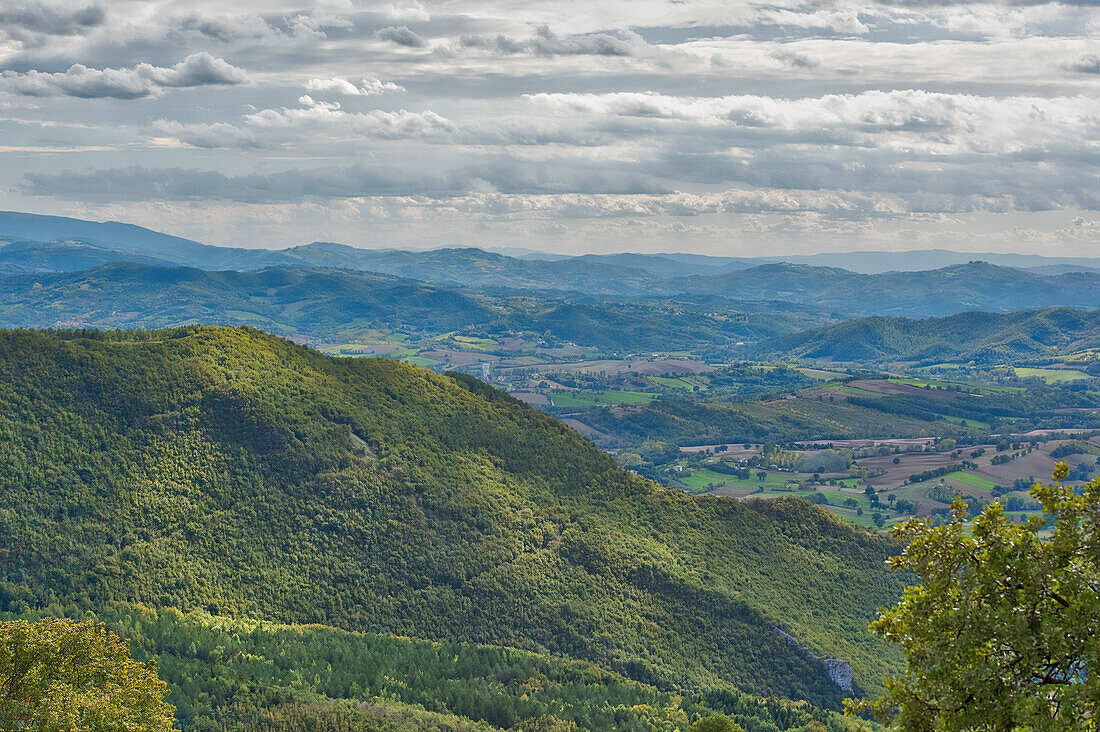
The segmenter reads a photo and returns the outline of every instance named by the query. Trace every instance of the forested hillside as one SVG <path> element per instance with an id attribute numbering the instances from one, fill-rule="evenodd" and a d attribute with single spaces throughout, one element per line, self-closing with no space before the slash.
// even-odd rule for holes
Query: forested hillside
<path id="1" fill-rule="evenodd" d="M 1100 347 L 1100 312 L 1061 308 L 1003 313 L 968 312 L 944 318 L 919 319 L 880 317 L 865 318 L 775 338 L 761 343 L 754 350 L 758 355 L 791 357 L 866 363 L 900 361 L 931 363 L 950 361 L 993 364 L 1071 354 L 1086 349 Z"/>
<path id="2" fill-rule="evenodd" d="M 1036 308 L 1063 307 L 1090 309 L 1100 307 L 1100 271 L 1084 266 L 1097 260 L 1034 258 L 990 255 L 998 262 L 1025 265 L 1052 263 L 1037 271 L 979 261 L 958 262 L 967 255 L 948 252 L 813 255 L 785 261 L 676 254 L 658 255 L 629 254 L 570 256 L 540 255 L 517 257 L 470 247 L 426 250 L 369 249 L 324 242 L 275 250 L 210 246 L 129 225 L 0 212 L 0 273 L 46 274 L 82 270 L 102 264 L 122 262 L 195 267 L 216 272 L 286 267 L 309 271 L 341 270 L 384 274 L 455 288 L 503 288 L 554 293 L 556 297 L 596 296 L 620 301 L 657 296 L 680 299 L 715 296 L 741 301 L 781 301 L 825 312 L 837 319 L 868 316 L 941 317 L 972 311 L 1006 312 Z M 914 270 L 914 257 L 927 269 L 889 272 L 891 261 L 901 270 Z M 264 327 L 264 322 L 246 319 L 229 322 Z M 331 318 L 339 312 L 329 304 L 321 304 Z M 852 270 L 820 264 L 848 264 Z M 143 306 L 137 309 L 145 317 L 153 314 Z"/>
<path id="3" fill-rule="evenodd" d="M 849 732 L 866 731 L 870 725 L 806 703 L 759 697 L 715 689 L 673 690 L 635 681 L 590 662 L 498 646 L 460 642 L 441 642 L 344 630 L 318 625 L 287 625 L 217 616 L 204 612 L 117 605 L 96 616 L 127 641 L 139 660 L 155 659 L 160 677 L 169 684 L 178 727 L 189 732 L 440 732 L 477 731 L 567 732 L 571 730 L 622 730 L 632 732 L 686 730 L 693 719 L 724 713 L 748 730 L 763 732 Z"/>
<path id="4" fill-rule="evenodd" d="M 526 293 L 515 290 L 458 288 L 382 274 L 346 270 L 279 267 L 254 271 L 208 271 L 187 267 L 164 267 L 130 263 L 112 263 L 79 272 L 23 274 L 0 277 L 0 327 L 41 327 L 162 328 L 194 323 L 217 325 L 250 325 L 278 335 L 300 337 L 323 342 L 341 342 L 362 337 L 364 331 L 400 329 L 432 335 L 476 326 L 497 333 L 523 331 L 612 350 L 688 348 L 727 349 L 742 340 L 759 340 L 830 321 L 821 315 L 778 303 L 740 303 L 717 297 L 613 300 L 586 298 L 574 302 L 561 295 Z"/>
<path id="5" fill-rule="evenodd" d="M 7 611 L 103 609 L 120 602 L 449 641 L 459 640 L 572 657 L 663 689 L 784 696 L 835 708 L 844 694 L 814 659 L 775 632 L 780 627 L 818 656 L 850 660 L 858 686 L 871 690 L 896 656 L 864 632 L 876 609 L 896 599 L 902 579 L 886 573 L 882 561 L 897 549 L 891 540 L 859 530 L 804 501 L 745 502 L 690 497 L 629 474 L 567 427 L 466 376 L 443 376 L 388 360 L 334 359 L 253 330 L 193 327 L 161 332 L 0 332 L 0 501 L 0 531 L 5 536 L 0 599 Z"/>
<path id="6" fill-rule="evenodd" d="M 848 317 L 880 315 L 916 317 L 941 317 L 974 310 L 1007 312 L 1028 308 L 1063 306 L 1092 309 L 1100 306 L 1100 272 L 1075 272 L 1047 275 L 977 261 L 933 270 L 866 275 L 840 269 L 799 264 L 777 263 L 719 275 L 688 277 L 659 283 L 659 291 L 728 294 L 734 292 L 744 299 L 781 300 L 829 308 Z"/>

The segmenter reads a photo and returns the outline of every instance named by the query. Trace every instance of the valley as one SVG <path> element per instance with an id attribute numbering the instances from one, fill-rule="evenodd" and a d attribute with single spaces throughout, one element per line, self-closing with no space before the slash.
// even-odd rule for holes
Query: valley
<path id="1" fill-rule="evenodd" d="M 633 256 L 539 259 L 510 257 L 471 249 L 428 252 L 372 252 L 321 244 L 278 253 L 232 250 L 173 240 L 163 243 L 130 230 L 110 233 L 117 242 L 86 243 L 121 260 L 73 270 L 38 259 L 38 273 L 0 276 L 0 326 L 77 328 L 160 328 L 196 322 L 258 327 L 335 356 L 394 359 L 439 372 L 464 372 L 556 417 L 612 454 L 624 468 L 686 491 L 737 497 L 802 496 L 862 525 L 882 530 L 910 515 L 942 516 L 953 495 L 964 495 L 975 507 L 1005 494 L 1016 505 L 1027 500 L 1024 482 L 1049 474 L 1054 463 L 1014 462 L 1011 470 L 968 467 L 911 484 L 908 478 L 980 451 L 990 461 L 993 445 L 1050 446 L 1100 427 L 1100 322 L 1093 311 L 1060 307 L 1004 313 L 966 312 L 922 319 L 877 316 L 853 319 L 834 296 L 852 286 L 865 297 L 881 285 L 896 294 L 931 287 L 941 275 L 981 292 L 1006 294 L 1006 282 L 1037 283 L 1034 273 L 971 262 L 937 270 L 860 274 L 810 265 Z M 848 462 L 838 471 L 794 471 L 760 452 L 766 443 L 792 454 L 804 452 L 804 443 L 840 446 Z M 0 250 L 11 268 L 31 251 L 71 252 L 83 246 L 68 240 L 40 246 L 13 242 Z M 694 446 L 757 445 L 756 452 L 731 463 L 732 452 L 702 457 Z M 232 263 L 240 272 L 179 267 L 184 258 L 214 267 Z M 713 286 L 746 273 L 754 288 Z M 80 223 L 46 223 L 47 231 L 76 231 Z M 1090 465 L 1078 464 L 1076 476 L 1085 480 Z M 982 307 L 996 312 L 1001 306 L 988 298 Z M 1079 279 L 1090 275 L 1077 271 L 1060 276 Z M 893 449 L 894 457 L 869 454 Z"/>
<path id="2" fill-rule="evenodd" d="M 156 659 L 185 732 L 260 732 L 284 727 L 344 731 L 461 730 L 683 729 L 694 720 L 721 713 L 751 732 L 875 730 L 874 722 L 840 715 L 844 697 L 874 698 L 902 662 L 896 648 L 865 632 L 878 610 L 898 599 L 909 579 L 884 567 L 901 548 L 890 529 L 914 517 L 944 526 L 958 498 L 971 518 L 996 502 L 1015 526 L 1048 519 L 1029 489 L 1065 462 L 1071 490 L 1095 477 L 1100 457 L 1100 325 L 1088 297 L 1049 295 L 1039 309 L 1000 312 L 1006 280 L 1034 283 L 1034 273 L 985 265 L 950 265 L 952 281 L 962 273 L 989 312 L 955 312 L 948 298 L 905 317 L 864 313 L 850 300 L 860 291 L 905 298 L 945 274 L 824 272 L 810 266 L 686 259 L 677 267 L 634 256 L 539 261 L 469 250 L 364 253 L 327 245 L 287 252 L 225 251 L 191 241 L 126 246 L 68 242 L 0 248 L 0 368 L 1 532 L 0 610 L 7 617 L 95 617 L 129 640 L 137 658 Z"/>
<path id="3" fill-rule="evenodd" d="M 1100 732 L 1100 0 L 625 0 L 606 2 L 402 1 L 0 0 L 0 732 Z"/>

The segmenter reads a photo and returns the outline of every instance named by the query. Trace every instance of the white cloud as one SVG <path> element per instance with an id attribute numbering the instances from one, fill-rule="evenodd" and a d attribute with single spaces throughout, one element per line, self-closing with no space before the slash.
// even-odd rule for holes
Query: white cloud
<path id="1" fill-rule="evenodd" d="M 657 133 L 723 131 L 746 142 L 754 138 L 766 144 L 848 145 L 931 155 L 974 153 L 1017 153 L 1053 143 L 1064 143 L 1084 149 L 1096 149 L 1100 131 L 1100 98 L 1084 96 L 1066 97 L 993 97 L 908 90 L 894 90 L 790 99 L 753 95 L 737 95 L 722 97 L 681 97 L 647 93 L 578 94 L 574 93 L 543 93 L 528 96 L 532 103 L 560 116 L 579 116 L 594 120 L 624 119 L 632 130 L 649 129 Z"/>
<path id="2" fill-rule="evenodd" d="M 45 73 L 33 70 L 26 72 L 5 71 L 0 74 L 0 90 L 27 96 L 63 95 L 82 98 L 104 98 L 133 99 L 158 95 L 169 88 L 243 84 L 247 81 L 247 76 L 242 70 L 205 52 L 193 54 L 171 67 L 158 67 L 144 62 L 132 68 L 115 69 L 109 68 L 100 69 L 90 68 L 82 64 L 73 64 L 65 72 Z"/>
<path id="3" fill-rule="evenodd" d="M 305 86 L 307 92 L 320 93 L 330 92 L 353 96 L 360 95 L 366 96 L 382 94 L 388 92 L 398 92 L 405 91 L 404 87 L 392 82 L 384 82 L 376 78 L 365 78 L 361 80 L 361 86 L 357 86 L 344 78 L 332 78 L 328 79 L 310 79 Z"/>
<path id="4" fill-rule="evenodd" d="M 386 138 L 419 137 L 453 131 L 453 126 L 448 120 L 433 112 L 421 112 L 373 110 L 357 113 L 345 112 L 339 103 L 318 101 L 304 94 L 299 100 L 299 106 L 294 108 L 266 109 L 244 116 L 244 126 L 256 130 L 319 130 L 340 136 L 368 136 Z"/>
<path id="5" fill-rule="evenodd" d="M 420 2 L 414 2 L 410 3 L 397 5 L 389 2 L 385 7 L 385 12 L 387 17 L 392 20 L 407 20 L 428 21 L 431 17 L 430 13 L 426 7 Z"/>
<path id="6" fill-rule="evenodd" d="M 365 112 L 349 112 L 344 110 L 339 102 L 317 101 L 307 94 L 298 98 L 299 106 L 264 109 L 245 115 L 239 124 L 217 123 L 182 123 L 170 120 L 157 120 L 153 126 L 157 134 L 168 135 L 190 146 L 206 148 L 254 148 L 286 145 L 305 138 L 326 143 L 361 138 L 376 140 L 436 137 L 453 133 L 456 127 L 447 119 L 431 111 L 424 112 L 373 110 Z"/>
<path id="7" fill-rule="evenodd" d="M 465 218 L 522 232 L 567 232 L 592 245 L 648 237 L 723 237 L 754 229 L 763 237 L 870 236 L 868 228 L 906 220 L 914 231 L 938 216 L 1013 218 L 1006 242 L 1034 230 L 1082 246 L 1095 239 L 1093 226 L 1030 223 L 1053 213 L 1100 211 L 1100 92 L 1097 85 L 1100 8 L 1093 0 L 1038 2 L 1030 0 L 683 0 L 606 0 L 569 6 L 526 0 L 338 0 L 220 3 L 209 0 L 0 0 L 0 93 L 5 156 L 22 156 L 17 165 L 0 165 L 0 207 L 17 208 L 55 189 L 54 201 L 163 198 L 175 203 L 240 198 L 249 206 L 282 206 L 280 222 L 292 228 L 298 200 L 323 200 L 329 209 L 362 198 L 385 219 L 396 242 L 414 221 L 420 237 L 436 222 L 460 232 Z M 66 180 L 47 156 L 31 157 L 33 151 L 70 150 L 74 178 Z M 71 97 L 149 100 L 141 104 L 75 104 Z M 314 238 L 328 237 L 325 216 L 316 215 Z M 239 230 L 230 217 L 209 222 Z M 192 87 L 185 97 L 167 92 Z"/>

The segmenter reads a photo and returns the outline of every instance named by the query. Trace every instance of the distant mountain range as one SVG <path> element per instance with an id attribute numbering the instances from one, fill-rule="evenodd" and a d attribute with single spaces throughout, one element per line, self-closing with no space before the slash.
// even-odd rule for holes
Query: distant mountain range
<path id="1" fill-rule="evenodd" d="M 757 341 L 831 321 L 824 314 L 783 304 L 733 302 L 720 297 L 608 299 L 588 296 L 572 299 L 511 290 L 453 287 L 382 274 L 326 268 L 279 267 L 247 272 L 206 270 L 114 262 L 78 272 L 25 274 L 0 277 L 0 327 L 33 327 L 159 328 L 186 324 L 249 325 L 298 340 L 336 342 L 360 337 L 367 328 L 438 334 L 475 326 L 494 332 L 523 331 L 549 335 L 562 340 L 624 351 L 712 347 L 730 348 L 740 341 Z"/>
<path id="2" fill-rule="evenodd" d="M 764 299 L 809 304 L 849 316 L 867 315 L 942 316 L 974 310 L 1005 312 L 1027 308 L 1062 306 L 1090 309 L 1100 306 L 1100 272 L 1073 272 L 1056 275 L 1046 275 L 978 262 L 934 270 L 864 275 L 841 269 L 782 263 L 706 277 L 693 277 L 668 280 L 658 287 L 664 291 L 718 294 L 749 300 Z"/>
<path id="3" fill-rule="evenodd" d="M 1051 273 L 1081 269 L 1091 269 L 1100 270 L 1100 259 L 1085 257 L 1051 257 L 1030 254 L 974 253 L 936 249 L 893 252 L 868 251 L 856 252 L 838 252 L 809 255 L 787 255 L 780 260 L 792 263 L 841 268 L 864 274 L 877 274 L 894 271 L 916 271 L 941 268 L 980 261 L 1004 267 L 1031 269 L 1050 269 Z"/>
<path id="4" fill-rule="evenodd" d="M 1051 308 L 1002 314 L 969 312 L 942 318 L 918 319 L 883 317 L 869 317 L 775 338 L 759 343 L 753 351 L 761 357 L 789 357 L 861 363 L 914 362 L 929 364 L 947 361 L 976 362 L 986 364 L 1008 363 L 1071 354 L 1085 349 L 1100 348 L 1100 311 L 1084 312 L 1067 308 Z"/>
<path id="5" fill-rule="evenodd" d="M 0 212 L 0 238 L 21 239 L 39 243 L 59 241 L 80 241 L 95 249 L 132 254 L 145 253 L 167 262 L 197 266 L 208 269 L 254 269 L 268 266 L 308 263 L 317 258 L 334 257 L 342 261 L 329 264 L 349 267 L 349 261 L 372 262 L 380 256 L 391 261 L 395 251 L 405 255 L 425 255 L 437 250 L 369 250 L 322 242 L 281 250 L 208 246 L 195 241 L 158 232 L 135 225 L 115 222 L 95 222 L 71 218 L 15 212 Z M 578 257 L 534 251 L 486 246 L 483 251 L 489 255 L 532 262 L 552 262 L 579 260 L 592 265 L 609 265 L 644 271 L 663 276 L 720 274 L 777 262 L 839 268 L 862 274 L 877 274 L 894 271 L 921 271 L 980 261 L 1005 267 L 1037 270 L 1046 274 L 1084 270 L 1100 270 L 1100 257 L 1051 257 L 1031 254 L 971 253 L 939 249 L 892 252 L 871 251 L 822 253 L 810 255 L 785 255 L 781 257 L 729 257 L 683 253 L 586 255 Z"/>
<path id="6" fill-rule="evenodd" d="M 0 326 L 166 327 L 183 323 L 248 324 L 298 339 L 334 341 L 369 328 L 405 329 L 429 334 L 473 326 L 544 333 L 560 339 L 620 351 L 723 348 L 766 341 L 759 353 L 850 361 L 1033 358 L 1091 341 L 1091 315 L 1015 313 L 1059 307 L 1087 312 L 1100 307 L 1100 270 L 1086 266 L 1100 261 L 989 254 L 989 258 L 1015 267 L 972 260 L 918 271 L 858 272 L 979 256 L 951 252 L 857 253 L 792 257 L 796 262 L 686 254 L 622 254 L 540 258 L 536 252 L 513 256 L 473 248 L 428 250 L 369 250 L 321 242 L 281 250 L 217 247 L 128 225 L 0 211 Z M 865 316 L 897 316 L 841 323 L 836 322 Z M 845 262 L 854 269 L 818 265 L 823 262 Z M 996 319 L 990 313 L 1014 313 L 1011 318 Z"/>

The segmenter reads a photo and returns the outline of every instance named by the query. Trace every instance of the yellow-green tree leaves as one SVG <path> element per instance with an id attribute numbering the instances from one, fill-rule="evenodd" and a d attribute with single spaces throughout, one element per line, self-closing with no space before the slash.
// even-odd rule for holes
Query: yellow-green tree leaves
<path id="1" fill-rule="evenodd" d="M 0 623 L 0 729 L 51 732 L 157 732 L 172 730 L 174 708 L 164 701 L 168 688 L 157 676 L 155 667 L 132 660 L 126 644 L 100 624 L 62 619 L 45 619 L 37 622 L 13 621 Z"/>
<path id="2" fill-rule="evenodd" d="M 871 627 L 881 636 L 904 647 L 909 667 L 907 675 L 888 681 L 886 695 L 874 704 L 849 704 L 849 711 L 870 710 L 904 730 L 1094 730 L 1100 693 L 1100 561 L 1100 478 L 1076 489 L 1061 484 L 1069 469 L 1063 462 L 1056 469 L 1054 486 L 1035 485 L 1031 491 L 1050 519 L 1034 518 L 1024 525 L 1012 524 L 999 504 L 991 504 L 969 525 L 965 504 L 956 499 L 952 523 L 936 528 L 921 520 L 912 520 L 897 528 L 898 536 L 911 542 L 904 555 L 891 561 L 896 567 L 916 572 L 923 586 L 908 588 L 900 604 L 884 613 Z"/>
<path id="3" fill-rule="evenodd" d="M 728 717 L 724 715 L 715 715 L 700 719 L 691 725 L 688 732 L 743 732 L 743 728 Z"/>

